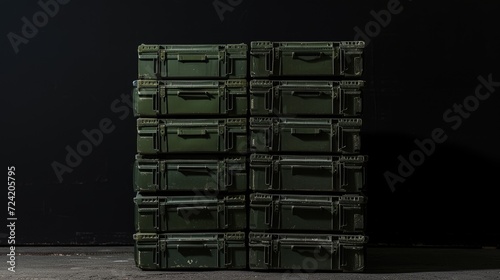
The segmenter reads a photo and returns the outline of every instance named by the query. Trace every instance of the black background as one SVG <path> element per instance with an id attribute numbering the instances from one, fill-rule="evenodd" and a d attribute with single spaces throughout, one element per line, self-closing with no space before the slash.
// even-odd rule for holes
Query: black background
<path id="1" fill-rule="evenodd" d="M 24 244 L 61 244 L 132 243 L 133 213 L 132 167 L 135 151 L 135 120 L 130 111 L 113 112 L 111 104 L 123 94 L 130 95 L 132 84 L 137 75 L 137 46 L 142 43 L 184 44 L 197 43 L 248 43 L 255 40 L 288 41 L 352 40 L 355 35 L 354 26 L 363 29 L 375 19 L 370 11 L 386 10 L 388 1 L 326 0 L 286 1 L 244 0 L 231 11 L 225 12 L 222 22 L 211 1 L 180 0 L 160 1 L 91 1 L 73 0 L 60 7 L 60 11 L 26 44 L 21 44 L 17 55 L 6 36 L 11 32 L 21 35 L 22 17 L 30 18 L 41 9 L 36 1 L 5 0 L 0 10 L 1 26 L 0 36 L 2 153 L 4 167 L 14 165 L 17 171 L 17 242 Z M 368 177 L 369 191 L 369 234 L 372 244 L 413 245 L 498 246 L 500 242 L 498 175 L 500 168 L 499 132 L 500 126 L 500 87 L 472 113 L 456 131 L 443 120 L 443 113 L 474 93 L 480 75 L 500 82 L 499 63 L 500 37 L 498 18 L 500 8 L 497 1 L 435 1 L 401 0 L 402 12 L 396 15 L 370 39 L 365 56 L 365 79 L 368 83 L 364 104 L 363 152 L 370 156 Z M 416 147 L 413 140 L 428 138 L 434 128 L 443 128 L 448 137 L 404 183 L 397 183 L 393 193 L 383 176 L 386 171 L 397 173 L 399 154 L 406 158 Z M 115 127 L 81 164 L 59 182 L 51 166 L 54 161 L 65 163 L 66 146 L 75 147 L 84 137 L 81 130 L 97 129 L 102 118 L 109 118 Z M 4 228 L 0 240 L 5 244 L 6 232 Z M 6 209 L 1 211 L 0 217 L 6 217 Z M 2 200 L 7 201 L 6 186 Z"/>

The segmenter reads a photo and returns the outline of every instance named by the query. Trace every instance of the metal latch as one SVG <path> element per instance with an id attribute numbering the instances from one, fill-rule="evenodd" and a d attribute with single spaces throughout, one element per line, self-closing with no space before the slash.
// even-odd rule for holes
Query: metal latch
<path id="1" fill-rule="evenodd" d="M 162 62 L 165 61 L 166 57 L 166 52 L 163 48 L 161 51 L 160 49 L 160 59 Z"/>
<path id="2" fill-rule="evenodd" d="M 164 86 L 160 86 L 159 93 L 161 98 L 164 99 L 166 95 L 166 88 Z"/>

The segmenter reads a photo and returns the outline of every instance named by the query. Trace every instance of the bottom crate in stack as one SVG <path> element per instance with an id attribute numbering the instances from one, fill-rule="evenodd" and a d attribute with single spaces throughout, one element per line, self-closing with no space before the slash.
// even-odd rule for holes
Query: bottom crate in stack
<path id="1" fill-rule="evenodd" d="M 135 258 L 136 266 L 144 270 L 190 269 L 245 269 L 247 266 L 247 252 L 244 232 L 234 232 L 232 233 L 174 233 L 166 234 L 144 233 L 138 233 L 134 235 L 135 242 Z"/>
<path id="2" fill-rule="evenodd" d="M 365 256 L 367 237 L 359 235 L 306 234 L 272 233 L 263 233 L 251 232 L 249 235 L 249 268 L 253 270 L 289 270 L 306 272 L 325 271 L 363 272 L 365 264 Z"/>

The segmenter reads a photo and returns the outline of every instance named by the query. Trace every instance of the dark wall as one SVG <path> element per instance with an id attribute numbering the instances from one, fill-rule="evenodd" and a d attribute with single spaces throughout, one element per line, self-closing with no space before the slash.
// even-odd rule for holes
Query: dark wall
<path id="1" fill-rule="evenodd" d="M 253 40 L 296 41 L 351 40 L 356 36 L 355 26 L 365 31 L 367 40 L 365 78 L 368 82 L 365 99 L 363 152 L 370 156 L 368 179 L 369 187 L 369 234 L 373 243 L 399 244 L 471 245 L 479 246 L 500 244 L 500 235 L 497 173 L 500 169 L 499 124 L 500 86 L 492 87 L 490 96 L 475 104 L 474 96 L 480 77 L 500 81 L 499 61 L 500 39 L 497 19 L 500 9 L 497 1 L 418 1 L 402 0 L 398 6 L 392 1 L 285 1 L 239 0 L 198 1 L 190 0 L 152 1 L 60 1 L 59 9 L 45 23 L 43 16 L 38 18 L 40 29 L 22 34 L 23 16 L 33 23 L 33 15 L 42 10 L 37 1 L 5 0 L 0 10 L 2 105 L 2 158 L 5 166 L 16 166 L 17 241 L 21 243 L 131 243 L 133 214 L 132 167 L 135 150 L 135 120 L 126 104 L 137 69 L 137 46 L 142 43 L 248 43 Z M 103 118 L 114 130 L 104 135 L 80 161 L 72 157 L 74 166 L 58 180 L 52 165 L 56 162 L 66 165 L 67 147 L 74 149 L 86 138 L 82 132 L 98 129 Z M 447 139 L 423 158 L 419 158 L 415 141 L 430 138 L 436 128 L 441 128 Z M 399 155 L 408 160 L 411 153 L 419 166 L 402 174 L 398 173 Z M 465 99 L 471 112 L 460 117 L 452 111 L 445 120 L 442 115 Z M 377 24 L 373 13 L 388 9 L 388 3 L 396 5 L 389 20 L 386 12 L 378 13 L 384 22 Z M 219 18 L 214 3 L 235 4 Z M 391 188 L 386 179 L 387 171 L 402 177 Z M 14 33 L 25 38 L 16 37 L 18 53 L 10 42 Z M 1 244 L 5 244 L 6 233 L 1 233 Z"/>

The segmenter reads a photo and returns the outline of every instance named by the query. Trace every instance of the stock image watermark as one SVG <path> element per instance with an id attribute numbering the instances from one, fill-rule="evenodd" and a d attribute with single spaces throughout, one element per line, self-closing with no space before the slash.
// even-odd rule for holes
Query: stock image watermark
<path id="1" fill-rule="evenodd" d="M 386 8 L 378 11 L 372 10 L 370 13 L 374 20 L 368 21 L 362 30 L 359 26 L 354 27 L 355 35 L 354 40 L 363 40 L 366 44 L 366 45 L 370 44 L 371 40 L 376 37 L 379 36 L 383 29 L 389 26 L 393 19 L 393 16 L 398 15 L 403 12 L 404 8 L 403 4 L 398 0 L 389 0 L 387 4 Z M 410 2 L 413 0 L 406 0 Z"/>
<path id="2" fill-rule="evenodd" d="M 7 255 L 8 259 L 7 261 L 8 267 L 8 271 L 15 272 L 16 266 L 16 224 L 17 220 L 16 213 L 16 170 L 15 166 L 9 166 L 7 173 L 8 180 L 7 189 L 7 196 L 8 200 L 7 205 L 7 224 L 6 226 L 9 232 L 8 237 L 8 251 Z"/>
<path id="3" fill-rule="evenodd" d="M 237 7 L 243 3 L 243 0 L 214 0 L 212 3 L 213 6 L 221 22 L 224 22 L 225 18 L 224 14 L 228 12 L 233 12 L 235 9 Z"/>
<path id="4" fill-rule="evenodd" d="M 6 35 L 9 41 L 15 54 L 19 54 L 21 45 L 26 45 L 39 34 L 40 30 L 46 26 L 49 22 L 50 18 L 54 18 L 61 10 L 61 5 L 67 5 L 71 0 L 39 0 L 37 3 L 40 9 L 37 11 L 30 17 L 23 16 L 21 19 L 22 25 L 19 33 L 10 32 Z"/>
<path id="5" fill-rule="evenodd" d="M 396 191 L 396 184 L 405 182 L 407 178 L 413 175 L 417 167 L 423 165 L 426 159 L 434 154 L 438 145 L 446 142 L 449 138 L 445 128 L 441 127 L 434 128 L 428 138 L 421 140 L 416 138 L 414 141 L 416 148 L 410 152 L 407 156 L 399 155 L 398 158 L 399 163 L 396 172 L 386 171 L 384 174 L 386 181 L 392 192 Z M 453 131 L 459 130 L 465 120 L 470 118 L 472 114 L 480 107 L 481 102 L 487 101 L 500 85 L 500 82 L 493 81 L 493 75 L 489 74 L 487 78 L 480 76 L 477 78 L 479 82 L 475 89 L 474 93 L 464 98 L 461 103 L 455 103 L 443 113 L 443 120 L 449 127 Z"/>
<path id="6" fill-rule="evenodd" d="M 95 148 L 99 147 L 103 143 L 105 136 L 111 134 L 116 128 L 115 122 L 111 118 L 105 117 L 98 122 L 97 127 L 89 130 L 85 129 L 81 131 L 83 139 L 73 146 L 68 145 L 65 147 L 66 155 L 63 163 L 56 161 L 51 162 L 51 166 L 60 184 L 63 180 L 63 175 L 67 173 L 71 173 L 79 166 L 80 166 L 85 158 L 91 155 Z M 110 105 L 110 110 L 116 115 L 121 122 L 130 116 L 133 107 L 131 94 L 122 94 L 119 98 L 115 99 Z"/>

